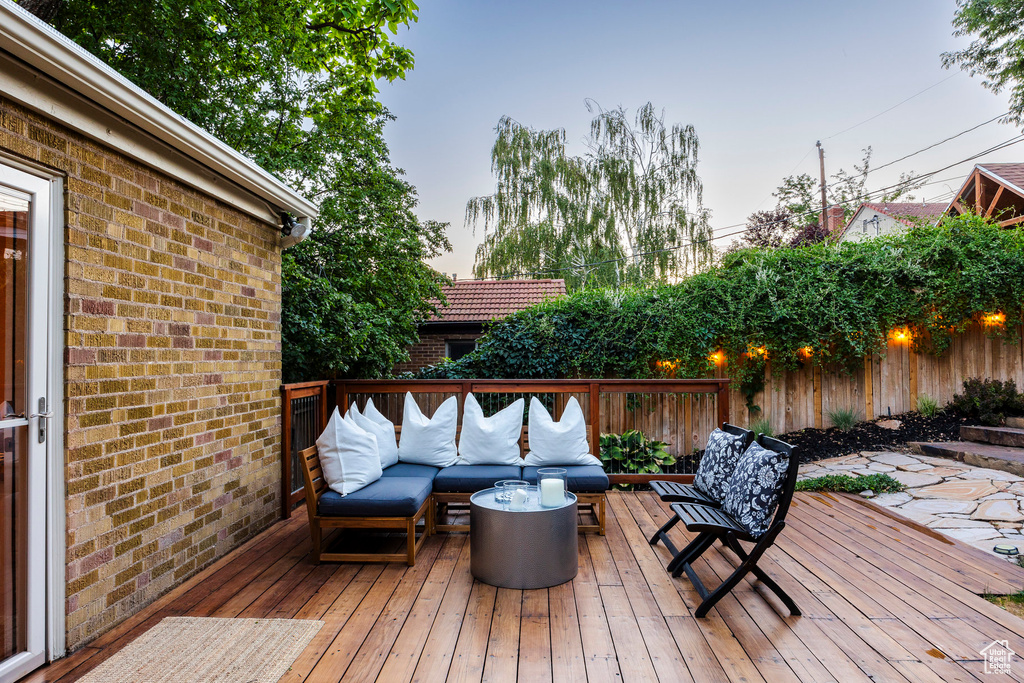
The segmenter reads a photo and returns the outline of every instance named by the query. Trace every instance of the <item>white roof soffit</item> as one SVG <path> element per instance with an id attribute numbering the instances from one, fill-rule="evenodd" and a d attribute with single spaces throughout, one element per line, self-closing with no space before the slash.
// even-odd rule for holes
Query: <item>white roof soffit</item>
<path id="1" fill-rule="evenodd" d="M 148 133 L 187 156 L 280 209 L 294 214 L 300 225 L 293 236 L 284 240 L 286 246 L 308 234 L 311 222 L 318 212 L 317 206 L 234 149 L 191 122 L 175 113 L 84 49 L 9 0 L 0 0 L 0 47 L 35 68 Z"/>

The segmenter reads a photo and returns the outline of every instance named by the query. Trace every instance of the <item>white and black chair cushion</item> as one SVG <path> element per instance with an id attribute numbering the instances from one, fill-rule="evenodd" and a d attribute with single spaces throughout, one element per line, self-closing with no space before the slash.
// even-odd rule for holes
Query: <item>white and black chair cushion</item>
<path id="1" fill-rule="evenodd" d="M 737 464 L 729 482 L 721 509 L 728 514 L 756 540 L 769 529 L 782 492 L 782 483 L 786 478 L 790 460 L 787 454 L 769 450 L 755 442 L 750 445 Z"/>
<path id="2" fill-rule="evenodd" d="M 693 482 L 694 487 L 713 501 L 723 501 L 728 490 L 731 478 L 744 452 L 746 441 L 742 435 L 732 434 L 716 428 L 711 434 Z"/>

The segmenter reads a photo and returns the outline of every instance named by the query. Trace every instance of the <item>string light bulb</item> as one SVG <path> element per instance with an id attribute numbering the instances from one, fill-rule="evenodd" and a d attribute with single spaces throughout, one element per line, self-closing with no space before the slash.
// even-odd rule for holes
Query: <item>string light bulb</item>
<path id="1" fill-rule="evenodd" d="M 767 350 L 765 346 L 759 346 L 755 347 L 751 346 L 752 347 L 748 347 L 748 355 L 753 358 L 767 358 Z"/>

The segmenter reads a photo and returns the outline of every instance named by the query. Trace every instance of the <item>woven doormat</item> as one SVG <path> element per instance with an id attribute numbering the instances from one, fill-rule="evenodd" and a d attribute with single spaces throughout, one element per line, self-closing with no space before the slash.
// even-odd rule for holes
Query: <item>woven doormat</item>
<path id="1" fill-rule="evenodd" d="M 253 619 L 170 617 L 164 619 L 81 679 L 81 683 L 181 683 L 185 682 L 250 683 L 276 683 L 324 624 L 320 621 L 277 619 Z"/>

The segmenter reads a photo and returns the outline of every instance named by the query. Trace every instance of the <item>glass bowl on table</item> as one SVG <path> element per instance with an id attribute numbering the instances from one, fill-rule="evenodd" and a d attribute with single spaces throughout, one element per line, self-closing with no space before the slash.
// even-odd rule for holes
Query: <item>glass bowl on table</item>
<path id="1" fill-rule="evenodd" d="M 495 483 L 494 488 L 496 489 L 495 494 L 495 501 L 503 503 L 510 503 L 513 492 L 517 489 L 525 489 L 529 486 L 529 482 L 521 480 L 503 480 Z"/>

